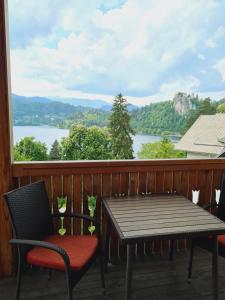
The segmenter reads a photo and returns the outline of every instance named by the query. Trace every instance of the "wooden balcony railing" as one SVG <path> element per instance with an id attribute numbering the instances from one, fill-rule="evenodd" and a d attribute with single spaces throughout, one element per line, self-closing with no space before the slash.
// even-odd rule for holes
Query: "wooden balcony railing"
<path id="1" fill-rule="evenodd" d="M 45 181 L 52 209 L 55 213 L 57 210 L 57 196 L 67 195 L 68 199 L 67 204 L 67 212 L 74 211 L 79 212 L 88 213 L 87 195 L 93 195 L 97 196 L 97 204 L 96 215 L 102 223 L 103 235 L 105 235 L 105 216 L 102 206 L 102 198 L 117 195 L 134 195 L 150 193 L 160 193 L 164 192 L 172 193 L 176 192 L 185 196 L 191 200 L 192 194 L 192 190 L 200 190 L 199 205 L 206 203 L 215 201 L 215 189 L 220 188 L 220 183 L 222 174 L 225 170 L 225 160 L 221 159 L 211 159 L 207 160 L 134 160 L 112 161 L 47 162 L 27 163 L 15 163 L 13 166 L 13 175 L 15 186 L 21 186 L 42 179 Z M 169 241 L 157 241 L 136 246 L 136 254 L 145 254 L 149 252 L 164 251 L 168 249 L 169 245 Z M 79 221 L 72 222 L 68 219 L 65 225 L 68 233 L 75 234 L 83 234 L 88 232 L 87 225 Z M 124 251 L 113 231 L 111 234 L 111 256 L 123 256 Z M 177 242 L 178 249 L 187 247 L 187 242 L 183 240 Z M 55 227 L 58 228 L 60 222 L 56 222 Z"/>

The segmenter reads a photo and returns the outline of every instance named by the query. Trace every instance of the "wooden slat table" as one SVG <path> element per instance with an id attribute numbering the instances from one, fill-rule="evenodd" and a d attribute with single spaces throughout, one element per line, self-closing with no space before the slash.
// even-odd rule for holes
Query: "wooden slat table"
<path id="1" fill-rule="evenodd" d="M 106 254 L 108 254 L 110 228 L 112 223 L 122 243 L 126 244 L 127 250 L 126 283 L 126 300 L 131 299 L 132 260 L 134 244 L 145 241 L 157 239 L 166 239 L 191 238 L 211 235 L 213 239 L 213 291 L 214 299 L 218 300 L 218 281 L 217 260 L 218 254 L 217 235 L 221 234 L 225 234 L 225 223 L 220 220 L 205 210 L 200 207 L 195 205 L 183 196 L 173 195 L 154 195 L 156 196 L 141 197 L 143 196 L 120 198 L 114 198 L 104 199 L 103 202 L 108 216 L 108 220 L 106 240 Z M 108 263 L 108 255 L 105 262 Z"/>

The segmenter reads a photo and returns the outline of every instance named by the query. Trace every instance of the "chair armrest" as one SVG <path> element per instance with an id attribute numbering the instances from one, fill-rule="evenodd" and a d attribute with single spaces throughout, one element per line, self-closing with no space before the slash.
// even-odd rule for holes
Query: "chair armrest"
<path id="1" fill-rule="evenodd" d="M 18 246 L 24 245 L 31 246 L 35 246 L 45 248 L 56 252 L 63 258 L 65 265 L 68 270 L 70 269 L 70 260 L 68 255 L 64 249 L 54 244 L 48 242 L 37 240 L 32 240 L 16 239 L 14 238 L 9 241 L 10 244 Z"/>
<path id="2" fill-rule="evenodd" d="M 213 204 L 207 203 L 209 204 L 205 204 L 202 206 L 200 206 L 204 209 L 217 208 L 218 206 L 218 204 L 214 203 Z"/>
<path id="3" fill-rule="evenodd" d="M 87 221 L 93 222 L 93 223 L 96 227 L 98 235 L 99 237 L 100 235 L 100 224 L 96 218 L 92 217 L 91 217 L 88 215 L 76 213 L 55 213 L 51 215 L 54 217 L 62 217 L 69 218 L 67 217 L 74 218 L 83 219 Z"/>

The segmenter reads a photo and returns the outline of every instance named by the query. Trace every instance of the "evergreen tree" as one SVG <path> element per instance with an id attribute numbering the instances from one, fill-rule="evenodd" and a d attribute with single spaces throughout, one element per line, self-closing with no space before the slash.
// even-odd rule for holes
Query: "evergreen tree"
<path id="1" fill-rule="evenodd" d="M 186 121 L 185 131 L 187 131 L 194 123 L 198 118 L 201 115 L 212 115 L 216 113 L 217 106 L 216 102 L 213 102 L 210 98 L 206 98 L 200 101 L 199 101 L 198 105 L 195 110 L 190 110 Z"/>
<path id="2" fill-rule="evenodd" d="M 49 159 L 52 160 L 60 160 L 61 158 L 61 147 L 58 141 L 59 140 L 55 140 L 53 144 L 52 145 L 49 155 Z"/>
<path id="3" fill-rule="evenodd" d="M 109 125 L 109 130 L 111 135 L 112 141 L 112 145 L 113 157 L 116 159 L 133 159 L 133 141 L 131 137 L 134 133 L 130 125 L 130 121 L 131 117 L 128 111 L 127 105 L 128 105 L 126 100 L 122 94 L 118 94 L 114 99 Z"/>

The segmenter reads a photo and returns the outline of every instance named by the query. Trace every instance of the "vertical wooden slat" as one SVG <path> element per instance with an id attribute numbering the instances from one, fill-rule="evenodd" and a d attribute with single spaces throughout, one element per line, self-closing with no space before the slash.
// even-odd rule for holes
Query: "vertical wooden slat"
<path id="1" fill-rule="evenodd" d="M 52 213 L 53 211 L 53 193 L 52 180 L 51 176 L 43 176 L 43 181 L 44 179 L 46 189 L 48 196 L 50 206 Z"/>
<path id="2" fill-rule="evenodd" d="M 112 178 L 111 174 L 102 174 L 102 197 L 104 198 L 111 197 L 112 193 Z M 105 209 L 103 209 L 102 212 L 102 231 L 103 243 L 105 243 L 106 235 L 106 230 L 107 218 Z M 111 253 L 109 253 L 109 257 L 111 260 Z M 111 244 L 111 241 L 110 242 Z"/>
<path id="3" fill-rule="evenodd" d="M 182 183 L 182 171 L 174 171 L 173 174 L 173 193 L 182 194 L 182 185 L 181 187 Z"/>
<path id="4" fill-rule="evenodd" d="M 147 193 L 155 193 L 156 191 L 156 172 L 148 172 L 147 177 Z"/>
<path id="5" fill-rule="evenodd" d="M 156 193 L 162 193 L 164 192 L 164 188 L 165 172 L 163 171 L 157 171 L 156 174 Z"/>
<path id="6" fill-rule="evenodd" d="M 212 192 L 211 203 L 214 204 L 216 203 L 215 198 L 215 189 L 221 189 L 221 182 L 223 171 L 224 170 L 213 170 L 212 173 Z M 217 208 L 212 208 L 214 209 L 210 209 L 210 212 L 215 215 L 217 215 Z"/>
<path id="7" fill-rule="evenodd" d="M 13 177 L 12 180 L 12 189 L 15 189 L 19 187 L 19 178 Z"/>
<path id="8" fill-rule="evenodd" d="M 136 173 L 132 172 L 131 174 L 130 172 L 130 193 L 131 197 L 133 195 L 138 195 L 139 193 L 139 175 L 136 171 Z"/>
<path id="9" fill-rule="evenodd" d="M 62 187 L 62 176 L 58 175 L 56 175 L 52 177 L 52 181 L 53 197 L 53 213 L 58 213 L 58 204 L 57 197 L 61 197 L 63 192 Z M 60 220 L 56 218 L 54 218 L 54 229 L 55 233 L 58 233 L 60 226 Z"/>
<path id="10" fill-rule="evenodd" d="M 94 174 L 93 177 L 93 194 L 96 198 L 96 205 L 95 216 L 100 223 L 101 223 L 101 218 L 102 220 L 101 213 L 101 206 L 102 197 L 101 199 L 102 193 L 102 175 L 100 174 Z"/>
<path id="11" fill-rule="evenodd" d="M 188 198 L 189 192 L 189 175 L 187 171 L 182 171 L 181 174 L 181 186 L 180 191 L 181 195 L 182 195 Z"/>
<path id="12" fill-rule="evenodd" d="M 188 174 L 188 199 L 192 200 L 192 190 L 197 190 L 197 171 L 189 171 Z"/>
<path id="13" fill-rule="evenodd" d="M 173 172 L 171 171 L 165 171 L 164 174 L 164 184 L 163 189 L 164 193 L 172 193 L 173 191 Z"/>
<path id="14" fill-rule="evenodd" d="M 31 176 L 30 181 L 30 183 L 34 183 L 38 181 L 42 180 L 42 176 Z"/>
<path id="15" fill-rule="evenodd" d="M 104 198 L 109 197 L 113 196 L 112 195 L 112 175 L 110 174 L 103 174 L 102 177 L 102 195 Z"/>
<path id="16" fill-rule="evenodd" d="M 29 176 L 24 176 L 20 177 L 19 183 L 21 188 L 22 185 L 23 186 L 27 185 L 31 183 L 31 177 Z"/>
<path id="17" fill-rule="evenodd" d="M 96 198 L 96 205 L 95 216 L 100 224 L 102 230 L 103 225 L 102 223 L 103 219 L 102 214 L 103 214 L 102 207 L 102 174 L 94 174 L 93 177 L 93 194 Z M 104 239 L 102 237 L 102 243 L 104 243 Z M 103 236 L 103 233 L 102 234 Z"/>
<path id="18" fill-rule="evenodd" d="M 77 174 L 73 176 L 73 205 L 72 203 L 73 212 L 77 213 L 81 213 L 82 211 L 82 180 L 81 175 L 78 174 L 77 176 Z M 73 224 L 73 234 L 76 235 L 81 235 L 81 220 L 79 219 L 74 219 Z"/>
<path id="19" fill-rule="evenodd" d="M 113 173 L 112 176 L 112 195 L 116 197 L 120 196 L 118 195 L 121 194 L 120 183 L 120 173 Z"/>
<path id="20" fill-rule="evenodd" d="M 86 175 L 83 175 L 83 213 L 89 215 L 88 204 L 88 196 L 94 195 L 93 194 L 93 184 L 92 175 L 88 174 L 84 174 Z M 88 230 L 89 222 L 85 222 L 87 221 L 83 222 L 83 234 L 90 234 Z"/>
<path id="21" fill-rule="evenodd" d="M 222 170 L 212 170 L 212 174 L 213 172 L 212 177 L 213 177 L 212 184 L 212 189 L 220 189 L 221 185 L 222 174 L 225 172 Z"/>
<path id="22" fill-rule="evenodd" d="M 147 176 L 147 172 L 140 172 L 139 175 L 139 193 L 140 195 L 145 194 L 146 194 L 147 190 L 147 181 L 148 177 Z"/>
<path id="23" fill-rule="evenodd" d="M 199 205 L 202 206 L 202 205 L 207 203 L 211 203 L 212 199 L 212 171 L 206 170 L 202 171 L 198 171 L 197 180 L 197 187 L 199 191 L 200 189 L 199 200 Z"/>
<path id="24" fill-rule="evenodd" d="M 73 176 L 71 175 L 64 175 L 63 180 L 63 195 L 64 197 L 67 196 L 67 204 L 66 211 L 67 213 L 71 213 L 72 211 L 72 206 L 73 188 Z M 66 234 L 69 234 L 69 236 L 72 232 L 72 226 L 73 220 L 70 218 L 65 218 L 64 221 L 65 226 L 66 230 Z"/>
<path id="25" fill-rule="evenodd" d="M 120 176 L 120 183 L 121 189 L 120 187 L 121 193 L 125 196 L 129 195 L 128 194 L 129 188 L 129 173 L 121 173 Z"/>

